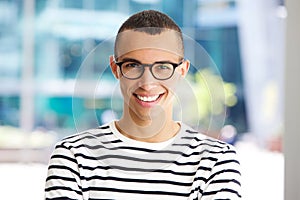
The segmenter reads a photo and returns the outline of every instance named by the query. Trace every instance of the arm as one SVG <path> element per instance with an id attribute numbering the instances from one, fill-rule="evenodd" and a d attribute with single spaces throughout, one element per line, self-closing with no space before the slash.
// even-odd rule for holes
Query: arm
<path id="1" fill-rule="evenodd" d="M 56 146 L 54 150 L 49 163 L 48 172 L 45 189 L 45 199 L 49 200 L 66 199 L 66 200 L 70 199 L 74 199 L 78 200 L 83 199 L 82 194 L 82 190 L 77 160 L 75 158 L 70 148 L 66 147 L 65 144 L 60 142 Z"/>
<path id="2" fill-rule="evenodd" d="M 234 147 L 230 145 L 227 145 L 220 154 L 217 162 L 213 167 L 210 175 L 208 179 L 206 188 L 203 193 L 201 200 L 220 200 L 231 199 L 229 200 L 241 199 L 241 186 L 240 179 L 241 181 L 240 164 L 238 160 L 236 152 Z"/>

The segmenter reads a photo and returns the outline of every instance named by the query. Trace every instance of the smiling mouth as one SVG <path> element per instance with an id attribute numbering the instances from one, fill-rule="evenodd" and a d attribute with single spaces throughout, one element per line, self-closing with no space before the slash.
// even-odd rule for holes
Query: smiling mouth
<path id="1" fill-rule="evenodd" d="M 154 102 L 158 100 L 163 94 L 154 95 L 150 96 L 143 96 L 136 94 L 134 94 L 135 97 L 141 101 L 146 102 Z"/>

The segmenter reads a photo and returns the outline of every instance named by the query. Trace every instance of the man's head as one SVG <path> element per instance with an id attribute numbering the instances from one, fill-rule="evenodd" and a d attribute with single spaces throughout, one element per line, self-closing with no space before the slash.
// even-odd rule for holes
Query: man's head
<path id="1" fill-rule="evenodd" d="M 120 44 L 124 41 L 121 39 L 127 39 L 126 36 L 132 31 L 139 33 L 144 33 L 150 35 L 160 35 L 164 32 L 168 32 L 170 34 L 165 34 L 168 38 L 171 33 L 175 40 L 170 40 L 170 46 L 165 49 L 171 51 L 177 51 L 175 52 L 183 57 L 184 53 L 183 37 L 181 30 L 177 24 L 167 15 L 158 11 L 152 10 L 147 10 L 135 14 L 128 18 L 122 25 L 119 29 L 118 33 L 116 38 L 114 52 L 115 50 L 115 57 L 117 58 L 123 53 L 132 50 L 128 48 L 126 49 Z M 176 42 L 177 46 L 174 46 L 174 42 Z M 163 46 L 158 48 L 164 48 Z M 138 48 L 143 48 L 141 47 L 135 47 Z M 148 44 L 144 44 L 145 46 Z"/>
<path id="2" fill-rule="evenodd" d="M 173 20 L 166 15 L 157 11 L 149 10 L 132 15 L 121 27 L 118 33 L 115 44 L 115 55 L 110 58 L 111 67 L 112 71 L 116 78 L 120 80 L 120 85 L 124 100 L 124 109 L 133 121 L 151 121 L 156 116 L 168 118 L 172 118 L 172 100 L 174 96 L 174 89 L 180 78 L 186 75 L 189 67 L 189 62 L 183 59 L 184 57 L 182 34 L 180 29 Z"/>

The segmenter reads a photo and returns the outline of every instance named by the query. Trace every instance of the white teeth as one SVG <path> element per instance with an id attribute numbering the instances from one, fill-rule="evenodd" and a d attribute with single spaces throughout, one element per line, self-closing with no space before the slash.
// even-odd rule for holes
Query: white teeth
<path id="1" fill-rule="evenodd" d="M 142 101 L 146 102 L 150 102 L 154 101 L 158 99 L 159 95 L 149 96 L 143 96 L 137 95 L 138 99 L 140 99 Z"/>

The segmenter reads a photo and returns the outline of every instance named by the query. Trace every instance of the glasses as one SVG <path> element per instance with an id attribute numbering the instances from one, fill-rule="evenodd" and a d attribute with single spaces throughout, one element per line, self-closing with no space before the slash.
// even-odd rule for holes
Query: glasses
<path id="1" fill-rule="evenodd" d="M 166 62 L 156 62 L 152 64 L 142 64 L 138 61 L 134 60 L 125 60 L 127 61 L 116 62 L 116 65 L 120 67 L 121 73 L 125 78 L 132 80 L 139 79 L 144 74 L 145 68 L 145 67 L 149 67 L 151 73 L 154 78 L 158 80 L 166 80 L 172 77 L 174 73 L 175 69 L 183 63 L 183 59 L 182 61 L 178 63 Z"/>

